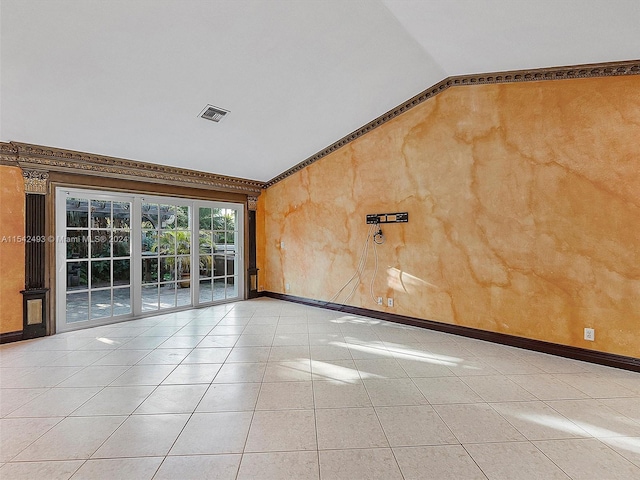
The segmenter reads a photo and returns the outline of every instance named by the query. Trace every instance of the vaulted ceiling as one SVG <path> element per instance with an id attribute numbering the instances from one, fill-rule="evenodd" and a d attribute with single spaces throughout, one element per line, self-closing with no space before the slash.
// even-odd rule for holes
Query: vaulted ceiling
<path id="1" fill-rule="evenodd" d="M 263 181 L 272 178 L 435 83 L 451 75 L 640 59 L 640 0 L 107 0 L 1 0 L 0 9 L 0 140 L 44 145 Z M 208 103 L 231 111 L 219 124 L 198 117 Z"/>

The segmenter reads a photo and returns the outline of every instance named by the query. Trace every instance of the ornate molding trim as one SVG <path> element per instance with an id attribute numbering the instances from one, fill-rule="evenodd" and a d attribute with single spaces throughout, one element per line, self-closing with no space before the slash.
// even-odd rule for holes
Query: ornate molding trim
<path id="1" fill-rule="evenodd" d="M 49 173 L 44 171 L 34 170 L 23 170 L 23 174 L 25 189 L 25 193 L 30 194 L 40 194 L 47 195 L 47 188 Z"/>
<path id="2" fill-rule="evenodd" d="M 251 195 L 247 197 L 248 205 L 248 210 L 253 211 L 257 210 L 257 205 L 258 197 L 256 196 Z"/>
<path id="3" fill-rule="evenodd" d="M 412 108 L 454 86 L 489 84 L 586 78 L 631 75 L 640 75 L 640 60 L 581 65 L 564 67 L 556 67 L 469 75 L 453 76 L 445 79 L 429 88 L 349 134 L 332 144 L 265 183 L 265 188 L 269 187 L 326 156 Z"/>
<path id="4" fill-rule="evenodd" d="M 8 165 L 13 166 L 17 166 L 17 159 L 18 153 L 16 148 L 12 144 L 8 143 L 0 142 L 0 164 Z"/>
<path id="5" fill-rule="evenodd" d="M 263 182 L 202 172 L 174 167 L 160 165 L 80 152 L 34 145 L 12 142 L 8 144 L 2 144 L 2 154 L 5 150 L 14 152 L 14 161 L 24 169 L 34 169 L 70 173 L 80 173 L 89 175 L 115 177 L 129 180 L 144 181 L 155 183 L 167 183 L 175 185 L 238 193 L 259 195 L 264 186 Z"/>

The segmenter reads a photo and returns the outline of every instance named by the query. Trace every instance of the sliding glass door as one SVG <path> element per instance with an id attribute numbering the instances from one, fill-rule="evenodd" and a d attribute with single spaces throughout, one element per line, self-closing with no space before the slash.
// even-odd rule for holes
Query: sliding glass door
<path id="1" fill-rule="evenodd" d="M 110 323 L 153 313 L 240 299 L 244 296 L 241 240 L 244 205 L 169 198 L 58 188 L 56 194 L 57 331 L 63 331 Z"/>

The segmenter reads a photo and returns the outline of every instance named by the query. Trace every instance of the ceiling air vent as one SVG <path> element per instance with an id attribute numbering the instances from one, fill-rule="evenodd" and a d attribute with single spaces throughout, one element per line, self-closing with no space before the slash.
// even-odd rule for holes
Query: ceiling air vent
<path id="1" fill-rule="evenodd" d="M 201 113 L 199 117 L 216 122 L 220 122 L 229 112 L 229 111 L 222 109 L 222 108 L 210 105 L 207 105 Z"/>

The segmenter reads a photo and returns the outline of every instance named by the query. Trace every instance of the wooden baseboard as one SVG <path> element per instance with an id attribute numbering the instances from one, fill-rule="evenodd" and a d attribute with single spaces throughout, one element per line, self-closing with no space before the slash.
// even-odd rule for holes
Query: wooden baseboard
<path id="1" fill-rule="evenodd" d="M 19 341 L 23 339 L 23 332 L 21 331 L 16 331 L 14 332 L 0 333 L 0 344 L 10 343 L 12 342 Z"/>
<path id="2" fill-rule="evenodd" d="M 420 327 L 428 329 L 496 343 L 582 361 L 633 371 L 640 372 L 640 358 L 630 357 L 547 342 L 477 329 L 458 325 L 447 324 L 434 321 L 377 311 L 364 308 L 321 301 L 272 292 L 262 292 L 264 296 L 287 301 L 339 311 L 350 314 L 365 316 L 392 322 Z"/>

